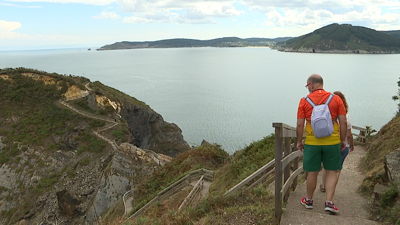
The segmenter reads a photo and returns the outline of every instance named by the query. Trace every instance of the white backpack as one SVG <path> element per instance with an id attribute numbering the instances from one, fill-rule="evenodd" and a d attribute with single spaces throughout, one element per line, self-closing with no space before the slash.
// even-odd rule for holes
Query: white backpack
<path id="1" fill-rule="evenodd" d="M 307 96 L 305 98 L 309 104 L 313 105 L 313 109 L 311 117 L 311 123 L 312 129 L 316 138 L 331 136 L 333 132 L 333 124 L 331 114 L 328 106 L 334 95 L 335 94 L 331 94 L 325 104 L 317 105 L 314 104 L 311 99 Z"/>

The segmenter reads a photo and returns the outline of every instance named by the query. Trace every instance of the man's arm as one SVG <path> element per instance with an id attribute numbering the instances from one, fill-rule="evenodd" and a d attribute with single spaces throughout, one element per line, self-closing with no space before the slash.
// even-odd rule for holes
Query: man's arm
<path id="1" fill-rule="evenodd" d="M 346 115 L 340 115 L 338 116 L 339 120 L 339 128 L 341 143 L 341 150 L 344 150 L 346 146 L 346 142 L 347 128 L 347 124 Z"/>
<path id="2" fill-rule="evenodd" d="M 354 149 L 354 144 L 353 135 L 351 131 L 351 129 L 347 129 L 347 141 L 349 144 L 349 149 L 351 153 Z"/>
<path id="3" fill-rule="evenodd" d="M 297 119 L 296 133 L 297 137 L 297 149 L 301 150 L 302 152 L 304 148 L 303 140 L 304 124 L 305 120 L 304 118 L 300 119 Z"/>

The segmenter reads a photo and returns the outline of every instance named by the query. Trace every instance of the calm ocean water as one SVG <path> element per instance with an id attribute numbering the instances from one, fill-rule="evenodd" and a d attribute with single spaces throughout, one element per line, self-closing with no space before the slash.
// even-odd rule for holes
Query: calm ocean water
<path id="1" fill-rule="evenodd" d="M 213 143 L 219 143 L 227 152 L 232 153 L 274 132 L 272 122 L 281 122 L 295 127 L 297 108 L 300 98 L 308 94 L 305 86 L 307 77 L 316 72 L 324 78 L 324 88 L 329 91 L 341 90 L 346 96 L 350 107 L 349 114 L 354 125 L 362 127 L 368 125 L 378 130 L 393 118 L 398 106 L 391 98 L 398 93 L 397 83 L 400 69 L 400 55 L 362 55 L 328 54 L 285 53 L 267 48 L 180 48 L 178 49 L 147 49 L 104 51 L 88 51 L 84 49 L 47 50 L 0 52 L 0 68 L 24 67 L 62 74 L 88 77 L 92 81 L 99 81 L 143 101 L 162 116 L 165 120 L 176 124 L 182 129 L 185 140 L 192 145 L 199 145 L 203 139 Z"/>

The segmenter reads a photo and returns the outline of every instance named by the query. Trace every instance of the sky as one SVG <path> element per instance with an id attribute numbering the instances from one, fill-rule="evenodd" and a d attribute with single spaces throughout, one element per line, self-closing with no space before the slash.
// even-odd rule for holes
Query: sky
<path id="1" fill-rule="evenodd" d="M 348 24 L 355 26 L 363 26 L 378 30 L 400 30 L 400 0 L 306 0 L 302 1 L 268 0 L 122 0 L 0 0 L 0 51 L 69 48 L 98 48 L 107 44 L 123 41 L 151 41 L 176 38 L 182 38 L 206 40 L 223 37 L 236 37 L 243 38 L 258 37 L 265 38 L 288 37 L 296 37 L 312 32 L 316 29 L 333 23 Z"/>

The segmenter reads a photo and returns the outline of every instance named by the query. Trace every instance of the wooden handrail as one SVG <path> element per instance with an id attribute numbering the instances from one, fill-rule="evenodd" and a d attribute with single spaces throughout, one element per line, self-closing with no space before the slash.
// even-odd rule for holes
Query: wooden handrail
<path id="1" fill-rule="evenodd" d="M 200 174 L 201 176 L 201 180 L 208 178 L 212 180 L 214 176 L 214 171 L 212 171 L 205 169 L 200 169 L 193 171 L 189 172 L 189 174 L 183 177 L 158 193 L 156 197 L 155 197 L 124 221 L 125 222 L 139 216 L 143 214 L 146 209 L 160 201 L 169 197 L 174 193 L 170 193 L 175 191 L 176 189 L 180 189 L 184 186 L 189 186 L 190 184 L 190 178 L 193 176 Z M 186 183 L 187 185 L 183 184 Z"/>
<path id="2" fill-rule="evenodd" d="M 199 180 L 198 180 L 196 184 L 191 191 L 188 196 L 187 196 L 179 207 L 178 210 L 179 211 L 184 207 L 189 204 L 190 204 L 193 199 L 198 192 L 203 186 L 204 175 L 203 174 Z"/>
<path id="3" fill-rule="evenodd" d="M 259 169 L 249 176 L 233 187 L 224 194 L 224 195 L 228 195 L 232 194 L 247 184 L 248 184 L 254 179 L 260 175 L 265 172 L 269 169 L 273 168 L 273 167 L 275 163 L 275 160 L 276 159 L 272 160 L 268 163 Z"/>
<path id="4" fill-rule="evenodd" d="M 275 128 L 275 217 L 280 218 L 282 211 L 283 200 L 288 197 L 288 191 L 290 186 L 292 186 L 292 190 L 296 189 L 298 175 L 303 171 L 303 167 L 298 167 L 299 157 L 302 156 L 302 152 L 296 149 L 296 145 L 291 145 L 291 138 L 295 138 L 295 144 L 297 141 L 296 128 L 290 126 L 282 123 L 273 123 L 273 127 Z M 294 172 L 291 174 L 291 164 L 293 164 L 293 168 Z M 283 147 L 283 142 L 285 143 Z M 294 150 L 292 153 L 292 149 Z"/>
<path id="5" fill-rule="evenodd" d="M 366 128 L 362 128 L 357 126 L 352 125 L 352 129 L 359 130 L 359 134 L 353 133 L 352 134 L 357 137 L 356 140 L 363 142 L 367 141 L 366 140 L 367 130 Z"/>

